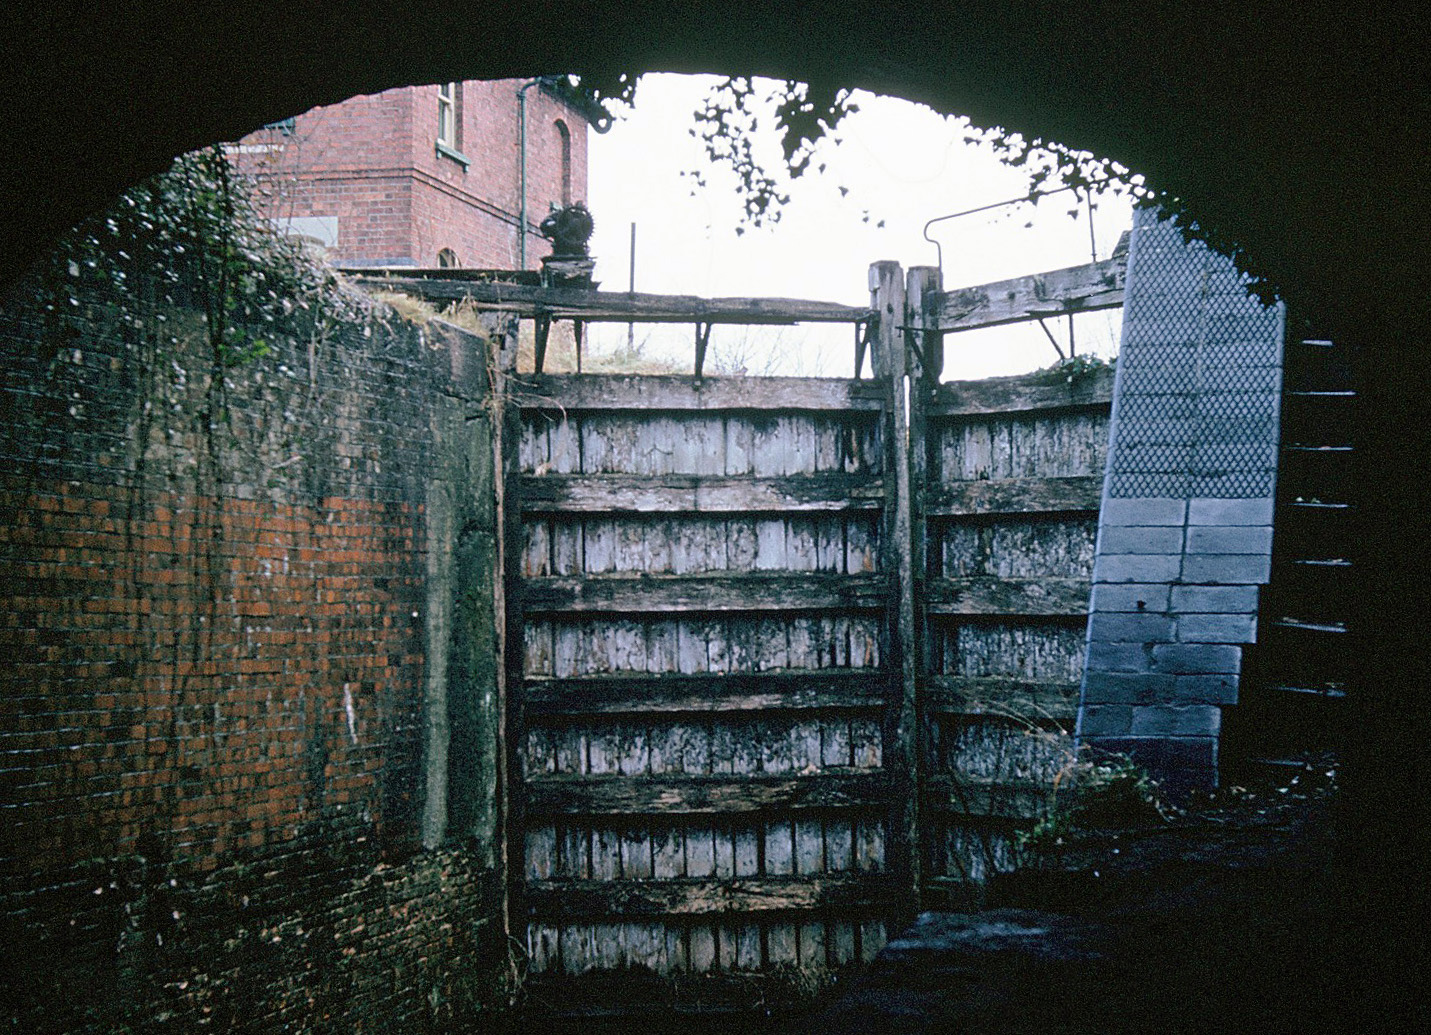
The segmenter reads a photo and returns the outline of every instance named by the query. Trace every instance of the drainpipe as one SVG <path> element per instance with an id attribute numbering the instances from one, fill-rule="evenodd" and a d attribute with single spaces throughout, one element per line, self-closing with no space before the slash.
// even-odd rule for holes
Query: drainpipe
<path id="1" fill-rule="evenodd" d="M 519 142 L 520 192 L 519 219 L 519 269 L 526 270 L 527 214 L 527 116 L 526 91 L 544 81 L 542 76 L 531 80 L 517 90 L 519 114 L 520 137 Z"/>

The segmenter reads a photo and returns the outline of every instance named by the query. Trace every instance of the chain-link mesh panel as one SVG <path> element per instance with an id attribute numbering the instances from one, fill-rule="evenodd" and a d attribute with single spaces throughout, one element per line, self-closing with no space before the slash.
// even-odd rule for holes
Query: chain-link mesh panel
<path id="1" fill-rule="evenodd" d="M 1145 210 L 1138 213 L 1128 272 L 1110 470 L 1111 497 L 1252 498 L 1271 496 L 1275 480 L 1283 321 L 1280 307 L 1265 307 L 1249 294 L 1230 260 L 1197 243 L 1185 243 L 1177 229 Z"/>

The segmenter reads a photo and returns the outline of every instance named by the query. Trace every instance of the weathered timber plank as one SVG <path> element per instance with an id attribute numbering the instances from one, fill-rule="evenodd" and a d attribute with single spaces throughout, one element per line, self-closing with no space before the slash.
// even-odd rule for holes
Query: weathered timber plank
<path id="1" fill-rule="evenodd" d="M 678 411 L 701 410 L 734 411 L 878 411 L 881 404 L 878 386 L 872 381 L 829 378 L 716 376 L 589 374 L 522 375 L 511 382 L 516 403 L 524 409 L 574 411 L 610 410 L 629 411 Z"/>
<path id="2" fill-rule="evenodd" d="M 736 778 L 676 776 L 637 778 L 542 775 L 527 781 L 528 809 L 533 814 L 551 815 L 732 814 L 793 810 L 855 808 L 882 804 L 886 796 L 885 777 L 877 772 L 807 775 L 753 775 Z"/>
<path id="3" fill-rule="evenodd" d="M 1086 629 L 1080 615 L 1070 618 L 1051 616 L 985 616 L 975 620 L 941 620 L 931 624 L 930 656 L 937 672 L 960 677 L 994 676 L 1042 682 L 1076 682 L 1081 679 L 1086 643 Z"/>
<path id="4" fill-rule="evenodd" d="M 927 514 L 932 517 L 963 516 L 990 514 L 1020 514 L 1074 512 L 1095 513 L 1099 510 L 1103 478 L 1099 476 L 1024 478 L 958 481 L 932 489 L 927 504 Z"/>
<path id="5" fill-rule="evenodd" d="M 1098 262 L 943 292 L 936 309 L 936 326 L 943 331 L 965 331 L 1074 312 L 1089 312 L 1122 306 L 1126 276 L 1126 257 L 1117 257 Z"/>
<path id="6" fill-rule="evenodd" d="M 926 784 L 925 799 L 929 807 L 941 812 L 970 816 L 1012 819 L 1035 819 L 1044 815 L 1052 805 L 1054 789 L 1048 784 L 976 782 L 940 775 L 929 777 Z"/>
<path id="7" fill-rule="evenodd" d="M 526 579 L 522 588 L 522 605 L 527 613 L 616 613 L 727 612 L 847 609 L 873 609 L 883 607 L 888 590 L 888 578 L 879 574 L 846 575 L 822 572 L 781 574 L 759 572 L 734 574 L 719 573 L 676 576 L 650 576 L 634 573 L 586 578 L 561 576 Z"/>
<path id="8" fill-rule="evenodd" d="M 1088 579 L 1050 578 L 1001 578 L 977 577 L 929 579 L 927 605 L 929 613 L 947 615 L 1079 615 L 1087 613 L 1091 584 Z"/>
<path id="9" fill-rule="evenodd" d="M 530 915 L 548 919 L 562 918 L 698 916 L 720 914 L 829 909 L 868 909 L 892 903 L 897 890 L 888 878 L 877 874 L 822 874 L 791 878 L 768 877 L 727 880 L 535 880 L 527 882 L 525 899 Z"/>
<path id="10" fill-rule="evenodd" d="M 676 714 L 771 711 L 811 711 L 880 708 L 886 701 L 888 678 L 881 673 L 810 673 L 806 674 L 718 675 L 669 675 L 528 681 L 524 689 L 526 714 L 530 717 L 641 714 Z"/>
<path id="11" fill-rule="evenodd" d="M 861 510 L 877 509 L 883 505 L 884 487 L 881 479 L 837 472 L 762 479 L 684 475 L 641 476 L 629 475 L 550 475 L 525 477 L 522 482 L 522 503 L 525 513 L 758 513 Z"/>
<path id="12" fill-rule="evenodd" d="M 931 712 L 947 714 L 1005 716 L 1034 721 L 1043 720 L 1072 720 L 1076 713 L 1079 691 L 1078 682 L 1045 682 L 993 677 L 934 676 L 928 679 L 923 699 L 926 707 Z"/>
<path id="13" fill-rule="evenodd" d="M 578 317 L 587 322 L 770 323 L 826 322 L 849 323 L 865 321 L 871 314 L 866 308 L 812 300 L 754 297 L 701 298 L 696 296 L 606 292 L 566 288 L 552 288 L 506 283 L 480 283 L 451 279 L 358 276 L 351 279 L 360 286 L 401 292 L 438 303 L 470 299 L 478 308 L 512 312 L 528 316 L 541 312 L 555 319 Z"/>
<path id="14" fill-rule="evenodd" d="M 1053 372 L 1043 371 L 1030 374 L 973 381 L 950 381 L 939 386 L 931 393 L 926 412 L 932 418 L 1001 415 L 1024 411 L 1104 407 L 1112 404 L 1113 370 L 1091 370 L 1069 381 Z"/>

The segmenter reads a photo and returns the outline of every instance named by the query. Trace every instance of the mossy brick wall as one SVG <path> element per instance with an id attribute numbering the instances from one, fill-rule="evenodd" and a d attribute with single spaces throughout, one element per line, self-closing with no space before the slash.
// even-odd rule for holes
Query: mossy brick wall
<path id="1" fill-rule="evenodd" d="M 334 286 L 319 291 L 266 331 L 267 352 L 233 367 L 215 367 L 201 283 L 162 303 L 153 284 L 114 282 L 77 264 L 58 264 L 0 301 L 0 893 L 0 980 L 5 1030 L 409 1031 L 439 1027 L 495 1000 L 505 956 L 495 844 L 495 746 L 490 673 L 464 665 L 460 687 L 445 679 L 454 618 L 491 626 L 482 570 L 462 590 L 477 606 L 453 605 L 462 563 L 488 565 L 492 554 L 486 341 L 435 321 L 421 328 Z M 448 757 L 477 772 L 459 774 L 464 801 L 448 793 Z M 446 709 L 462 710 L 461 734 L 450 733 Z M 488 548 L 453 552 L 461 535 Z"/>

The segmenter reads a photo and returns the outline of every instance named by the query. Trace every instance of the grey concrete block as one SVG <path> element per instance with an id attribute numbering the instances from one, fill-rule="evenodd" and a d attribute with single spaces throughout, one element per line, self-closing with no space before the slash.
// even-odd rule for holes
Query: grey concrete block
<path id="1" fill-rule="evenodd" d="M 1170 599 L 1170 586 L 1165 583 L 1100 583 L 1093 586 L 1091 600 L 1091 610 L 1095 612 L 1140 612 L 1159 613 L 1167 611 Z"/>
<path id="2" fill-rule="evenodd" d="M 1094 582 L 1172 582 L 1180 576 L 1182 559 L 1178 554 L 1164 555 L 1114 555 L 1102 554 L 1095 559 Z"/>
<path id="3" fill-rule="evenodd" d="M 1120 470 L 1129 472 L 1178 473 L 1190 471 L 1193 465 L 1194 449 L 1193 445 L 1160 445 L 1146 444 L 1130 441 L 1128 437 L 1133 432 L 1123 432 L 1115 442 L 1116 461 Z"/>
<path id="4" fill-rule="evenodd" d="M 1220 377 L 1210 374 L 1204 378 L 1204 384 L 1221 390 L 1208 391 L 1201 394 L 1203 398 L 1216 401 L 1218 397 L 1240 394 L 1263 393 L 1274 395 L 1280 383 L 1280 372 L 1276 366 L 1238 367 L 1235 378 L 1228 373 Z"/>
<path id="5" fill-rule="evenodd" d="M 1187 500 L 1173 498 L 1117 498 L 1103 500 L 1100 516 L 1101 523 L 1106 526 L 1184 525 L 1187 514 Z"/>
<path id="6" fill-rule="evenodd" d="M 1258 605 L 1258 587 L 1251 585 L 1232 586 L 1172 586 L 1171 591 L 1170 609 L 1177 614 L 1203 613 L 1221 613 L 1226 614 L 1255 613 Z"/>
<path id="7" fill-rule="evenodd" d="M 1183 528 L 1179 526 L 1105 526 L 1099 533 L 1098 548 L 1100 552 L 1111 555 L 1124 554 L 1177 554 L 1183 549 Z"/>
<path id="8" fill-rule="evenodd" d="M 1084 737 L 1115 736 L 1125 736 L 1131 733 L 1133 721 L 1134 707 L 1125 705 L 1093 705 L 1080 708 L 1076 735 Z"/>
<path id="9" fill-rule="evenodd" d="M 1089 637 L 1090 641 L 1111 642 L 1169 643 L 1174 641 L 1174 618 L 1165 614 L 1143 613 L 1095 613 L 1089 619 Z"/>
<path id="10" fill-rule="evenodd" d="M 1159 315 L 1157 305 L 1140 296 L 1137 300 L 1130 300 L 1125 306 L 1122 326 L 1124 335 L 1142 338 L 1127 354 L 1119 354 L 1118 363 L 1119 370 L 1130 370 L 1169 365 L 1191 366 L 1196 362 L 1198 354 L 1197 328 L 1183 338 L 1152 343 L 1147 340 L 1150 333 L 1158 325 Z"/>
<path id="11" fill-rule="evenodd" d="M 1123 434 L 1119 443 L 1138 446 L 1150 444 L 1171 445 L 1196 445 L 1200 432 L 1199 422 L 1190 417 L 1180 418 L 1165 416 L 1157 418 L 1143 418 L 1129 422 L 1122 427 Z"/>
<path id="12" fill-rule="evenodd" d="M 1153 736 L 1123 737 L 1110 736 L 1085 738 L 1080 742 L 1096 751 L 1127 755 L 1146 769 L 1160 785 L 1163 792 L 1176 797 L 1194 790 L 1211 790 L 1217 785 L 1217 759 L 1218 739 L 1213 736 L 1197 736 L 1177 737 Z"/>
<path id="13" fill-rule="evenodd" d="M 1144 705 L 1132 707 L 1130 735 L 1167 737 L 1190 736 L 1216 736 L 1220 728 L 1221 709 L 1215 706 L 1199 705 Z"/>
<path id="14" fill-rule="evenodd" d="M 1183 558 L 1182 571 L 1182 581 L 1189 583 L 1239 584 L 1264 584 L 1270 579 L 1270 555 L 1242 554 L 1188 554 Z"/>
<path id="15" fill-rule="evenodd" d="M 1177 694 L 1176 681 L 1181 678 L 1203 678 L 1199 677 L 1177 677 L 1165 674 L 1148 673 L 1091 671 L 1085 672 L 1081 695 L 1083 705 L 1098 704 L 1152 704 L 1182 699 Z"/>
<path id="16" fill-rule="evenodd" d="M 1180 704 L 1232 705 L 1237 703 L 1239 682 L 1239 677 L 1231 674 L 1202 674 L 1175 676 L 1176 683 L 1171 699 Z"/>
<path id="17" fill-rule="evenodd" d="M 1237 674 L 1240 670 L 1241 650 L 1238 646 L 1219 644 L 1168 644 L 1151 647 L 1153 670 L 1176 675 L 1211 674 Z"/>
<path id="18" fill-rule="evenodd" d="M 1261 339 L 1278 346 L 1282 340 L 1281 315 L 1278 307 L 1264 307 L 1256 300 L 1247 296 L 1244 290 L 1234 287 L 1210 302 L 1208 309 L 1208 342 L 1215 343 L 1230 340 Z"/>
<path id="19" fill-rule="evenodd" d="M 1275 469 L 1270 466 L 1261 471 L 1220 472 L 1213 474 L 1202 473 L 1190 476 L 1186 484 L 1187 494 L 1191 497 L 1231 497 L 1241 495 L 1260 497 L 1270 495 L 1275 488 Z"/>
<path id="20" fill-rule="evenodd" d="M 1188 502 L 1188 524 L 1193 525 L 1272 525 L 1273 499 L 1269 497 L 1245 499 L 1198 498 Z"/>
<path id="21" fill-rule="evenodd" d="M 1273 531 L 1272 526 L 1193 526 L 1187 530 L 1187 552 L 1192 553 L 1217 554 L 1271 554 Z"/>
<path id="22" fill-rule="evenodd" d="M 1189 614 L 1177 617 L 1176 639 L 1181 642 L 1190 642 L 1239 644 L 1256 642 L 1256 614 Z"/>
<path id="23" fill-rule="evenodd" d="M 1156 491 L 1159 497 L 1189 498 L 1192 481 L 1187 473 L 1162 473 L 1152 474 L 1140 472 L 1136 468 L 1120 466 L 1118 448 L 1116 442 L 1111 453 L 1108 496 L 1119 498 L 1142 498 L 1148 491 Z"/>
<path id="24" fill-rule="evenodd" d="M 1130 395 L 1188 394 L 1194 390 L 1194 373 L 1190 365 L 1180 362 L 1176 346 L 1160 349 L 1156 358 L 1144 349 L 1139 362 L 1129 367 L 1124 373 L 1121 383 L 1121 391 Z M 1143 333 L 1157 338 L 1176 341 L 1196 331 L 1197 318 L 1194 314 L 1189 317 L 1172 316 L 1165 319 L 1149 319 Z"/>
<path id="25" fill-rule="evenodd" d="M 1087 648 L 1086 667 L 1089 671 L 1137 672 L 1153 672 L 1153 660 L 1148 648 L 1138 644 L 1090 641 Z"/>
<path id="26" fill-rule="evenodd" d="M 1279 368 L 1281 363 L 1280 349 L 1277 342 L 1270 338 L 1255 340 L 1246 333 L 1245 328 L 1229 322 L 1210 329 L 1204 352 L 1209 361 L 1216 364 L 1216 374 L 1221 375 L 1224 383 L 1236 383 L 1239 371 L 1243 368 Z"/>
<path id="27" fill-rule="evenodd" d="M 1275 429 L 1268 416 L 1253 420 L 1220 423 L 1209 429 L 1206 438 L 1198 443 L 1193 450 L 1192 471 L 1203 478 L 1275 469 L 1277 465 L 1277 447 L 1274 441 Z M 1262 437 L 1270 441 L 1247 441 L 1254 436 Z M 1202 496 L 1214 496 L 1218 494 L 1207 493 Z"/>

